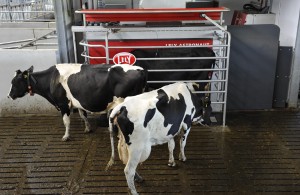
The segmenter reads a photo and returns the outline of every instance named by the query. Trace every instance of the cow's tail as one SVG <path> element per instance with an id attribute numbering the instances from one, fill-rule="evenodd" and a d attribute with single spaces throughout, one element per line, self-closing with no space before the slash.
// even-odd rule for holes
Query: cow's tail
<path id="1" fill-rule="evenodd" d="M 109 127 L 108 127 L 110 134 L 111 150 L 111 157 L 107 165 L 105 170 L 107 171 L 114 163 L 115 159 L 115 155 L 114 140 L 114 131 L 118 128 L 116 124 L 116 119 L 120 110 L 120 104 L 119 104 L 112 110 L 109 116 Z"/>

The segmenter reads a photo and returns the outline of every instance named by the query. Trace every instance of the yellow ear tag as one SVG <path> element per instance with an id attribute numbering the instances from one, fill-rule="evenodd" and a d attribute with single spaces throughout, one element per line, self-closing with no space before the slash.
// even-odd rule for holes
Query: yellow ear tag
<path id="1" fill-rule="evenodd" d="M 25 80 L 27 77 L 27 75 L 24 75 Z"/>

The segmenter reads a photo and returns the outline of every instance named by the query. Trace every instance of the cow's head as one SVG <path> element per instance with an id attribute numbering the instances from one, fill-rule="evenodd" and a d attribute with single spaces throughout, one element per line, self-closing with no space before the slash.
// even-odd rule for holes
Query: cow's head
<path id="1" fill-rule="evenodd" d="M 211 123 L 210 117 L 212 112 L 211 102 L 209 97 L 206 96 L 202 98 L 201 99 L 203 107 L 203 118 L 202 116 L 203 121 L 201 121 L 201 124 L 206 125 L 210 125 Z"/>
<path id="2" fill-rule="evenodd" d="M 28 81 L 29 73 L 30 75 L 33 71 L 33 66 L 32 66 L 27 70 L 23 71 L 17 70 L 14 77 L 11 82 L 11 88 L 8 97 L 14 100 L 15 99 L 21 97 L 22 97 L 27 94 L 29 90 L 28 87 Z"/>
<path id="3" fill-rule="evenodd" d="M 193 120 L 194 123 L 198 123 L 202 125 L 210 125 L 211 123 L 210 117 L 212 112 L 211 102 L 209 97 L 205 96 L 200 98 L 201 100 L 200 104 L 201 109 L 197 109 L 195 116 L 196 116 Z"/>

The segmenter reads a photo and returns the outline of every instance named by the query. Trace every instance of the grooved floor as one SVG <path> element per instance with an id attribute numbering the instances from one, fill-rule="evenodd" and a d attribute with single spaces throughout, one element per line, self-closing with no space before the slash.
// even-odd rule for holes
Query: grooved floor
<path id="1" fill-rule="evenodd" d="M 271 112 L 238 112 L 228 113 L 226 129 L 216 125 L 209 127 L 203 127 L 193 126 L 187 142 L 186 151 L 187 160 L 185 163 L 177 161 L 177 165 L 174 169 L 167 166 L 168 158 L 168 152 L 167 145 L 156 146 L 152 148 L 151 156 L 147 161 L 140 165 L 138 169 L 145 182 L 141 184 L 136 184 L 138 192 L 142 194 L 186 195 L 195 194 L 300 194 L 300 111 L 273 111 Z M 64 128 L 61 117 L 57 115 L 25 115 L 0 117 L 0 195 L 59 194 L 127 194 L 127 186 L 123 170 L 124 166 L 119 160 L 108 172 L 104 170 L 110 156 L 109 134 L 106 127 L 99 127 L 97 118 L 93 116 L 90 119 L 94 131 L 89 134 L 84 134 L 84 124 L 77 114 L 73 114 L 71 121 L 71 131 L 72 141 L 62 143 L 61 139 L 64 133 Z M 177 158 L 179 145 L 177 139 L 175 153 Z"/>

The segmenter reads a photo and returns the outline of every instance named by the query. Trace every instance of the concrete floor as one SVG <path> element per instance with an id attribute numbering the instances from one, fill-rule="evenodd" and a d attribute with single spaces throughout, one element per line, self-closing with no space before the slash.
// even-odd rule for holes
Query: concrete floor
<path id="1" fill-rule="evenodd" d="M 275 111 L 271 112 L 246 112 L 228 113 L 227 127 L 223 128 L 217 125 L 209 127 L 198 127 L 194 126 L 188 138 L 186 149 L 186 155 L 188 159 L 185 163 L 177 161 L 177 165 L 174 169 L 167 166 L 168 157 L 167 144 L 153 147 L 150 158 L 138 167 L 139 173 L 144 177 L 145 182 L 141 184 L 136 184 L 138 192 L 142 194 L 186 195 L 195 194 L 300 194 L 300 112 L 294 111 Z M 127 194 L 127 186 L 123 170 L 125 166 L 118 160 L 109 172 L 103 171 L 110 157 L 110 151 L 109 134 L 107 128 L 98 127 L 98 120 L 94 117 L 89 118 L 95 132 L 88 134 L 83 134 L 84 124 L 76 114 L 72 116 L 71 127 L 72 141 L 62 143 L 61 139 L 64 133 L 64 127 L 60 116 L 46 115 L 25 115 L 0 117 L 0 195 L 24 194 Z M 178 157 L 178 142 L 175 153 Z"/>

